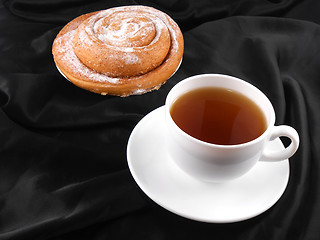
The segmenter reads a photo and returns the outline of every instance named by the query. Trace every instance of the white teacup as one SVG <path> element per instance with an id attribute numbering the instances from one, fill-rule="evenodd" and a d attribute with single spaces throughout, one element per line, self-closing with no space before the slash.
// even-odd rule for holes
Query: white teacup
<path id="1" fill-rule="evenodd" d="M 171 157 L 181 169 L 190 175 L 200 180 L 212 182 L 222 182 L 232 180 L 241 176 L 247 172 L 259 161 L 279 161 L 284 160 L 292 156 L 298 148 L 299 144 L 299 136 L 297 132 L 294 128 L 285 125 L 275 126 L 275 111 L 269 99 L 258 89 L 249 83 L 234 77 L 218 74 L 204 74 L 187 78 L 173 87 L 167 96 L 165 106 L 166 110 L 166 123 L 168 130 L 166 142 L 168 152 Z M 251 141 L 240 144 L 232 145 L 221 145 L 209 143 L 200 140 L 189 135 L 178 127 L 172 118 L 170 111 L 171 107 L 175 100 L 188 91 L 204 87 L 220 87 L 236 91 L 241 93 L 255 102 L 261 109 L 265 117 L 267 125 L 266 129 L 262 135 Z M 289 146 L 280 151 L 274 152 L 266 148 L 268 142 L 282 136 L 290 138 L 291 142 Z"/>

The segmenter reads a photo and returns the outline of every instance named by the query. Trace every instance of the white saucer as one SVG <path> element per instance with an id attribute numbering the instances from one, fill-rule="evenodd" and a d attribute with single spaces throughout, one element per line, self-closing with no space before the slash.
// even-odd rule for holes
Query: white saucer
<path id="1" fill-rule="evenodd" d="M 132 132 L 128 142 L 127 151 L 127 157 L 129 168 L 135 180 L 141 189 L 155 202 L 166 209 L 174 213 L 187 218 L 199 221 L 217 223 L 237 222 L 257 216 L 272 207 L 279 199 L 285 190 L 289 177 L 289 160 L 278 162 L 260 162 L 244 176 L 231 182 L 218 184 L 202 182 L 188 175 L 178 168 L 168 155 L 164 146 L 164 135 L 166 131 L 164 107 L 160 107 L 147 115 L 139 122 Z M 283 149 L 284 147 L 280 139 L 276 139 L 268 147 L 277 150 Z"/>

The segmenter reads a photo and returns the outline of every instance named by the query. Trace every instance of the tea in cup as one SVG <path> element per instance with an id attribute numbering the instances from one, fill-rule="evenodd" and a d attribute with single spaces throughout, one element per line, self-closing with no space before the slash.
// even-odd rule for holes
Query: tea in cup
<path id="1" fill-rule="evenodd" d="M 230 76 L 219 74 L 203 74 L 188 78 L 180 82 L 171 89 L 166 99 L 165 107 L 166 115 L 166 123 L 168 131 L 166 142 L 168 153 L 180 168 L 188 174 L 200 180 L 212 182 L 222 182 L 232 180 L 245 174 L 259 161 L 280 161 L 291 157 L 299 147 L 299 135 L 295 129 L 287 125 L 275 126 L 275 111 L 269 99 L 256 87 L 240 79 Z M 268 142 L 281 136 L 291 138 L 291 144 L 281 151 L 273 152 L 266 147 Z"/>

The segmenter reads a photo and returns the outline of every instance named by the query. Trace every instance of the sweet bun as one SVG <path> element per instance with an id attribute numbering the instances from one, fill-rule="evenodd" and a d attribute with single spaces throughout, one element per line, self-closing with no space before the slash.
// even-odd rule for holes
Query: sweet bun
<path id="1" fill-rule="evenodd" d="M 82 88 L 96 93 L 123 96 L 136 95 L 157 89 L 173 75 L 179 66 L 183 56 L 184 44 L 182 33 L 178 25 L 165 13 L 150 7 L 136 5 L 132 6 L 118 7 L 86 14 L 78 17 L 67 24 L 58 34 L 53 43 L 52 52 L 57 67 L 62 74 L 75 85 Z"/>

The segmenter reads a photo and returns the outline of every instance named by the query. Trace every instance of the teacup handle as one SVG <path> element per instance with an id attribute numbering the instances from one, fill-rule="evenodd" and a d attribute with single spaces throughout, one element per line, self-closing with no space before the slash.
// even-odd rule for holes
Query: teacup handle
<path id="1" fill-rule="evenodd" d="M 279 161 L 284 160 L 289 158 L 295 153 L 298 148 L 300 140 L 299 141 L 299 136 L 296 130 L 293 128 L 289 126 L 285 125 L 281 125 L 279 126 L 275 126 L 273 127 L 271 135 L 269 141 L 271 141 L 279 137 L 287 137 L 291 139 L 291 142 L 289 146 L 282 150 L 278 151 L 271 151 L 267 149 L 265 149 L 262 153 L 261 161 Z"/>

